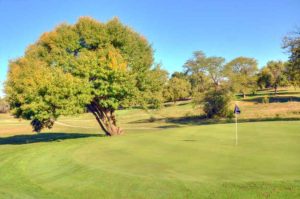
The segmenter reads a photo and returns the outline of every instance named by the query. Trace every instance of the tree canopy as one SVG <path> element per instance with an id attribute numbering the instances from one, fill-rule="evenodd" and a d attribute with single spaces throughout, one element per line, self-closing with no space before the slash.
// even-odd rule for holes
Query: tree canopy
<path id="1" fill-rule="evenodd" d="M 144 37 L 123 24 L 116 18 L 104 23 L 99 22 L 89 17 L 82 17 L 73 25 L 64 23 L 58 26 L 54 30 L 45 33 L 33 44 L 27 48 L 24 56 L 10 62 L 8 76 L 5 90 L 14 115 L 21 118 L 30 119 L 34 130 L 38 132 L 45 127 L 51 128 L 57 118 L 61 115 L 68 115 L 83 112 L 87 109 L 94 114 L 100 126 L 107 135 L 115 135 L 123 132 L 116 124 L 116 119 L 114 113 L 116 109 L 124 104 L 137 104 L 144 100 L 150 103 L 149 99 L 149 90 L 154 89 L 149 85 L 149 81 L 153 59 L 153 51 L 150 45 Z M 148 97 L 145 98 L 143 93 L 147 93 Z"/>

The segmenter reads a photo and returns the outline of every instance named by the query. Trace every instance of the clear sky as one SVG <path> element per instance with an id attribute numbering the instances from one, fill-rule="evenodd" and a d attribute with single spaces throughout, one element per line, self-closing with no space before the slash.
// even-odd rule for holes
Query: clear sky
<path id="1" fill-rule="evenodd" d="M 259 66 L 263 66 L 268 60 L 277 59 L 286 60 L 288 55 L 281 48 L 282 36 L 300 26 L 300 0 L 0 0 L 0 90 L 2 90 L 8 67 L 8 60 L 22 56 L 26 47 L 37 40 L 43 32 L 49 31 L 62 22 L 74 23 L 81 16 L 90 16 L 104 22 L 115 16 L 119 17 L 122 22 L 130 26 L 147 38 L 155 50 L 155 61 L 162 63 L 164 68 L 170 72 L 182 70 L 182 66 L 187 59 L 191 57 L 193 51 L 202 50 L 209 56 L 223 56 L 228 61 L 238 56 L 254 57 L 258 60 Z"/>

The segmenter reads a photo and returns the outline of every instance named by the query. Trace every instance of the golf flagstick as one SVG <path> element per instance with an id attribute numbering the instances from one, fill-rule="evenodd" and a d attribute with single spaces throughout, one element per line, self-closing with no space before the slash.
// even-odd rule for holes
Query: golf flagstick
<path id="1" fill-rule="evenodd" d="M 238 145 L 238 131 L 237 118 L 237 114 L 235 113 L 236 127 L 236 140 L 235 144 Z"/>
<path id="2" fill-rule="evenodd" d="M 238 126 L 237 121 L 238 113 L 239 115 L 241 111 L 240 111 L 239 107 L 235 104 L 234 112 L 235 116 L 236 129 L 235 144 L 236 145 L 238 145 Z"/>

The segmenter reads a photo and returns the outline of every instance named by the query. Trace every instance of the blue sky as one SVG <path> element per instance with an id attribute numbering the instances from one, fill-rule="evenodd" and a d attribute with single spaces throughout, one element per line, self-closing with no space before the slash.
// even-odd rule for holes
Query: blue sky
<path id="1" fill-rule="evenodd" d="M 162 63 L 164 68 L 170 72 L 182 70 L 182 66 L 187 59 L 191 57 L 193 51 L 202 50 L 209 56 L 223 56 L 228 61 L 238 56 L 254 57 L 258 60 L 259 66 L 263 66 L 268 60 L 277 59 L 286 60 L 288 56 L 281 48 L 282 36 L 300 26 L 300 0 L 294 0 L 193 0 L 107 0 L 50 0 L 46 1 L 36 0 L 0 0 L 0 90 L 2 90 L 8 67 L 8 61 L 23 55 L 25 48 L 30 44 L 36 41 L 43 32 L 49 31 L 62 22 L 74 23 L 81 16 L 90 16 L 104 22 L 115 16 L 119 17 L 121 21 L 147 37 L 155 50 L 155 61 Z"/>

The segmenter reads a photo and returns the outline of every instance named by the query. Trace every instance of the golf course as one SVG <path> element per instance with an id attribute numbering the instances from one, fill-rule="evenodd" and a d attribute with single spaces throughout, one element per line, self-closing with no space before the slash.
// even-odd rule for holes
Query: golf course
<path id="1" fill-rule="evenodd" d="M 90 112 L 72 117 L 62 117 L 51 130 L 47 130 L 38 134 L 31 132 L 29 121 L 14 119 L 8 114 L 0 115 L 0 198 L 102 198 L 279 198 L 300 198 L 300 120 L 300 106 L 299 101 L 289 102 L 277 102 L 265 104 L 257 102 L 263 93 L 254 97 L 249 96 L 247 99 L 238 101 L 242 112 L 239 117 L 242 122 L 238 124 L 239 144 L 235 146 L 235 123 L 227 120 L 210 121 L 196 117 L 202 111 L 187 100 L 168 105 L 160 110 L 150 110 L 146 111 L 141 109 L 119 110 L 117 114 L 120 125 L 124 126 L 126 132 L 123 136 L 107 137 L 99 131 L 99 127 Z M 299 92 L 282 91 L 276 99 L 290 99 L 299 100 Z M 250 119 L 254 116 L 259 119 L 255 121 Z M 170 115 L 177 116 L 171 119 Z"/>
<path id="2" fill-rule="evenodd" d="M 0 199 L 300 199 L 300 29 L 299 0 L 279 1 L 241 1 L 237 0 L 213 1 L 155 1 L 112 1 L 94 0 L 76 1 L 0 0 L 0 16 L 2 28 L 0 32 Z"/>

